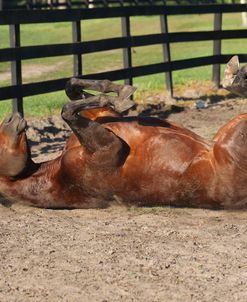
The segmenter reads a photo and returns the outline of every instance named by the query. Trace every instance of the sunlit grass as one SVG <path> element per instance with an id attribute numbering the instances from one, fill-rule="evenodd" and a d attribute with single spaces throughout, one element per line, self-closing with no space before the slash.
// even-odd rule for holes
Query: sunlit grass
<path id="1" fill-rule="evenodd" d="M 62 106 L 68 101 L 68 99 L 64 92 L 65 91 L 57 91 L 57 92 L 38 95 L 28 97 L 24 98 L 24 109 L 25 117 L 32 117 L 34 116 L 39 117 L 43 117 L 50 116 L 56 114 L 60 114 Z M 4 101 L 0 102 L 0 120 L 1 120 L 12 112 L 12 102 L 13 101 L 9 100 L 8 101 Z"/>

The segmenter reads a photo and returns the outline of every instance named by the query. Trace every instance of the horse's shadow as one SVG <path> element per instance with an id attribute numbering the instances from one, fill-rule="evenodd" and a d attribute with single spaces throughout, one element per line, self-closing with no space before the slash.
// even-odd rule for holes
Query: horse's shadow
<path id="1" fill-rule="evenodd" d="M 44 154 L 60 151 L 64 148 L 65 143 L 71 133 L 72 132 L 68 129 L 61 129 L 57 127 L 54 125 L 49 125 L 41 129 L 37 127 L 33 127 L 34 130 L 39 138 L 39 141 L 35 141 L 31 139 L 28 140 L 30 145 L 31 149 L 36 150 L 39 145 L 43 146 L 38 149 L 38 153 L 34 152 L 32 152 L 32 157 L 34 158 Z"/>

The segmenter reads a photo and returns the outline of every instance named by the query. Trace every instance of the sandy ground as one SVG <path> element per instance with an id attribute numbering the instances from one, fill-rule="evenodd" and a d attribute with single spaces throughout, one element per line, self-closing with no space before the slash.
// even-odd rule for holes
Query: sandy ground
<path id="1" fill-rule="evenodd" d="M 114 207 L 103 210 L 55 210 L 39 209 L 15 205 L 9 208 L 0 205 L 0 302 L 17 301 L 128 301 L 247 301 L 247 212 L 212 211 L 199 209 L 163 208 L 134 208 Z M 220 126 L 237 114 L 247 111 L 247 102 L 239 99 L 227 100 L 221 96 L 206 97 L 198 95 L 194 91 L 185 98 L 209 100 L 211 107 L 201 110 L 186 110 L 175 114 L 176 108 L 165 107 L 155 111 L 155 115 L 166 116 L 207 137 L 212 137 Z M 34 160 L 41 161 L 58 155 L 69 132 L 65 124 L 57 116 L 46 120 L 31 120 L 28 134 L 31 139 Z M 223 100 L 214 105 L 214 98 Z"/>

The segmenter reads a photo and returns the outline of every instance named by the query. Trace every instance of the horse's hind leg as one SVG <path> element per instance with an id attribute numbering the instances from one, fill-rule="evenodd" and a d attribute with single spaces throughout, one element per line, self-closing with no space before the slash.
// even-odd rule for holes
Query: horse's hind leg
<path id="1" fill-rule="evenodd" d="M 112 92 L 117 93 L 118 97 L 122 99 L 124 99 L 128 98 L 135 92 L 136 88 L 132 86 L 128 85 L 126 85 L 116 84 L 108 80 L 89 80 L 85 79 L 71 78 L 66 84 L 65 90 L 68 97 L 72 100 L 76 100 L 91 97 L 92 95 L 88 93 L 83 91 L 84 89 L 89 90 L 97 91 L 103 93 L 107 93 Z"/>
<path id="2" fill-rule="evenodd" d="M 112 132 L 102 126 L 102 125 L 83 116 L 78 114 L 80 111 L 107 106 L 113 106 L 115 110 L 119 107 L 119 101 L 118 97 L 103 95 L 98 95 L 92 97 L 67 103 L 62 110 L 62 117 L 70 127 L 80 142 L 90 153 L 94 153 L 94 162 L 98 164 L 110 167 L 111 166 L 115 167 L 121 165 L 125 160 L 129 153 L 129 148 L 127 144 Z M 125 106 L 120 108 L 125 110 Z"/>
<path id="3" fill-rule="evenodd" d="M 244 65 L 244 66 L 240 68 L 239 63 L 238 56 L 235 56 L 231 58 L 231 59 L 227 64 L 224 74 L 224 78 L 222 82 L 223 87 L 233 93 L 243 97 L 247 97 L 247 80 L 246 82 L 247 74 L 247 65 Z"/>

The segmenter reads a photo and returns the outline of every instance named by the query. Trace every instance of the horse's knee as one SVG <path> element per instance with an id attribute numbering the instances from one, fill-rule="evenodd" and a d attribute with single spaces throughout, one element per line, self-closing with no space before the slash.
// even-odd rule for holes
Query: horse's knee
<path id="1" fill-rule="evenodd" d="M 70 120 L 74 119 L 74 110 L 72 108 L 71 103 L 66 103 L 63 107 L 61 112 L 61 116 L 66 122 L 68 121 L 72 121 Z"/>

